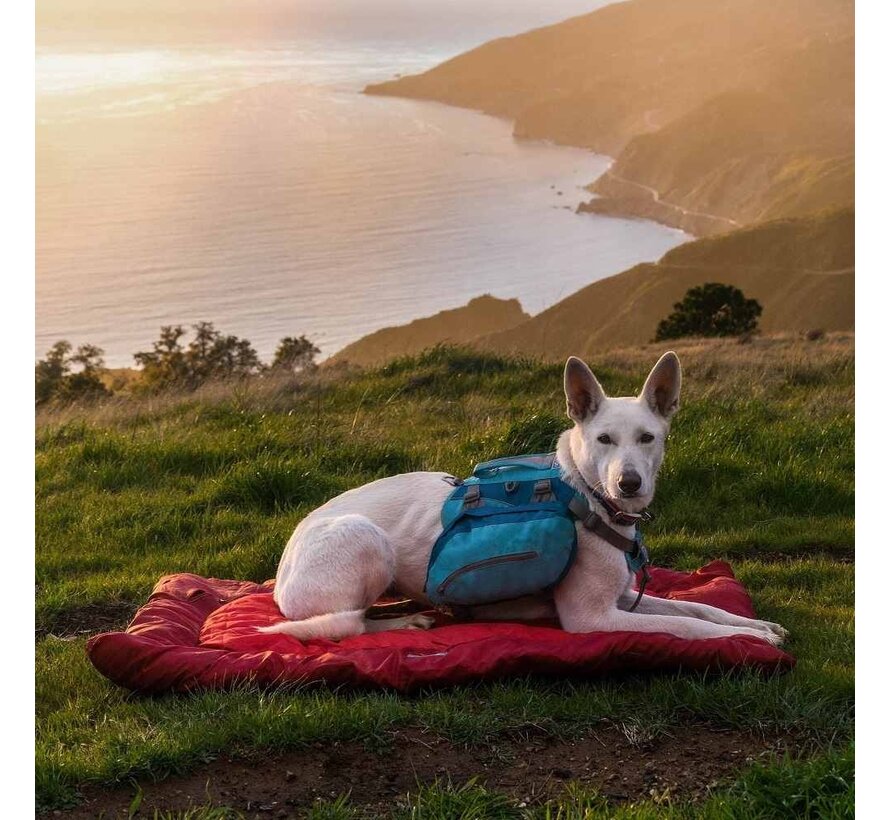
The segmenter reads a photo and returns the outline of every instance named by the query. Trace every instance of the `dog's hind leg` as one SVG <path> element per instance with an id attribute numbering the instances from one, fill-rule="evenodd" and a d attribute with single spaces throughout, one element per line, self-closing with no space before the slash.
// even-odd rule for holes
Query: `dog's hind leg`
<path id="1" fill-rule="evenodd" d="M 428 628 L 432 620 L 421 615 L 373 621 L 366 618 L 366 610 L 393 584 L 395 568 L 394 549 L 386 533 L 367 518 L 359 515 L 309 517 L 295 531 L 279 565 L 274 596 L 277 605 L 288 620 L 260 630 L 269 633 L 283 633 L 302 640 L 317 638 L 338 639 L 369 632 L 408 627 Z"/>
<path id="2" fill-rule="evenodd" d="M 365 610 L 361 609 L 319 615 L 304 619 L 284 621 L 268 627 L 260 627 L 259 631 L 266 633 L 282 633 L 301 640 L 320 638 L 334 640 L 366 633 L 373 633 L 403 628 L 414 629 L 428 629 L 433 625 L 434 619 L 420 613 L 402 617 L 379 619 L 369 619 L 365 617 Z"/>
<path id="3" fill-rule="evenodd" d="M 365 618 L 364 623 L 364 632 L 371 633 L 403 628 L 414 629 L 429 629 L 435 622 L 432 617 L 419 613 L 415 613 L 407 616 L 370 619 Z"/>

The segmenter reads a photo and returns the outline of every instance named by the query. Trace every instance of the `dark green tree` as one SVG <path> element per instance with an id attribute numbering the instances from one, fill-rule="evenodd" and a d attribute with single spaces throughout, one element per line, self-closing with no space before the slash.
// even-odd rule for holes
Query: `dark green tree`
<path id="1" fill-rule="evenodd" d="M 35 399 L 37 404 L 45 403 L 58 394 L 61 384 L 70 371 L 70 364 L 68 356 L 71 350 L 71 344 L 64 339 L 55 343 L 47 353 L 45 359 L 38 361 L 35 367 Z"/>
<path id="2" fill-rule="evenodd" d="M 159 339 L 153 343 L 152 350 L 134 354 L 135 361 L 142 369 L 142 382 L 148 388 L 178 384 L 186 385 L 189 377 L 189 370 L 181 340 L 186 331 L 180 324 L 175 326 L 162 326 Z"/>
<path id="3" fill-rule="evenodd" d="M 103 357 L 104 351 L 100 348 L 91 344 L 85 344 L 78 347 L 77 351 L 71 356 L 69 360 L 72 364 L 79 365 L 82 373 L 93 375 L 103 370 L 105 366 Z"/>
<path id="4" fill-rule="evenodd" d="M 288 337 L 282 338 L 276 350 L 272 364 L 272 370 L 294 372 L 313 369 L 315 365 L 315 356 L 320 353 L 320 349 L 303 334 L 299 337 Z"/>
<path id="5" fill-rule="evenodd" d="M 208 380 L 247 376 L 262 370 L 262 365 L 256 352 L 249 341 L 233 335 L 224 335 L 215 329 L 213 323 L 203 321 L 193 325 L 195 335 L 185 348 L 180 341 L 186 332 L 182 326 L 162 326 L 160 337 L 153 345 L 152 350 L 136 353 L 134 358 L 143 371 L 143 382 L 146 387 L 153 388 L 177 386 L 193 390 Z"/>
<path id="6" fill-rule="evenodd" d="M 756 300 L 746 298 L 741 290 L 733 286 L 719 283 L 707 283 L 689 289 L 681 302 L 675 303 L 673 313 L 659 323 L 656 332 L 655 341 L 691 336 L 707 337 L 740 335 L 755 330 L 763 308 Z"/>
<path id="7" fill-rule="evenodd" d="M 251 343 L 245 339 L 238 339 L 235 344 L 234 363 L 234 368 L 236 372 L 243 374 L 247 374 L 261 371 L 264 367 Z"/>
<path id="8" fill-rule="evenodd" d="M 65 401 L 73 401 L 99 398 L 110 394 L 101 380 L 100 375 L 104 368 L 103 350 L 94 345 L 88 344 L 81 345 L 74 354 L 70 355 L 73 346 L 68 342 L 63 340 L 56 343 L 48 352 L 45 359 L 38 361 L 35 368 L 35 396 L 37 405 L 54 399 Z"/>

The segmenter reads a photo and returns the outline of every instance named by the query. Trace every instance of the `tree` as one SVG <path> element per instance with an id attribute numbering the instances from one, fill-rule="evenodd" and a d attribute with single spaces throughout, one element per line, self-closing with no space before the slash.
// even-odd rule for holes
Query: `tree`
<path id="1" fill-rule="evenodd" d="M 141 366 L 143 382 L 146 386 L 151 387 L 181 383 L 185 384 L 188 378 L 188 368 L 183 348 L 179 340 L 186 332 L 180 324 L 175 326 L 162 326 L 159 339 L 153 343 L 152 351 L 137 352 L 134 356 L 136 363 Z"/>
<path id="2" fill-rule="evenodd" d="M 275 353 L 272 365 L 272 370 L 295 372 L 315 368 L 315 356 L 321 352 L 315 344 L 304 335 L 299 337 L 286 337 L 281 339 Z"/>
<path id="3" fill-rule="evenodd" d="M 100 375 L 104 369 L 103 350 L 92 344 L 80 345 L 74 355 L 70 355 L 73 346 L 68 342 L 63 340 L 58 342 L 48 351 L 44 360 L 39 360 L 35 367 L 35 396 L 37 405 L 54 399 L 69 401 L 93 399 L 108 395 L 109 392 L 101 380 Z M 72 371 L 72 366 L 80 367 L 78 371 Z"/>
<path id="4" fill-rule="evenodd" d="M 192 326 L 196 334 L 185 349 L 180 341 L 186 332 L 181 325 L 162 327 L 160 337 L 153 345 L 152 350 L 135 353 L 134 358 L 143 371 L 143 383 L 150 388 L 176 386 L 194 389 L 209 380 L 242 377 L 261 371 L 263 367 L 256 352 L 249 341 L 233 335 L 224 335 L 216 330 L 212 322 L 202 321 Z"/>
<path id="5" fill-rule="evenodd" d="M 93 375 L 104 369 L 104 351 L 96 346 L 91 344 L 80 345 L 75 354 L 71 356 L 69 361 L 74 364 L 78 365 L 82 368 L 81 372 L 86 374 Z"/>
<path id="6" fill-rule="evenodd" d="M 57 398 L 63 401 L 77 401 L 98 399 L 111 394 L 97 374 L 84 371 L 69 374 L 63 381 L 57 394 Z"/>
<path id="7" fill-rule="evenodd" d="M 55 343 L 47 353 L 45 359 L 38 361 L 35 367 L 35 395 L 36 403 L 40 404 L 50 400 L 58 393 L 61 384 L 65 377 L 71 371 L 68 356 L 71 350 L 71 344 L 64 339 Z"/>
<path id="8" fill-rule="evenodd" d="M 735 336 L 755 330 L 763 307 L 755 300 L 746 298 L 741 290 L 730 285 L 718 283 L 708 283 L 689 289 L 681 302 L 675 303 L 673 313 L 659 323 L 656 332 L 655 341 L 691 336 Z"/>

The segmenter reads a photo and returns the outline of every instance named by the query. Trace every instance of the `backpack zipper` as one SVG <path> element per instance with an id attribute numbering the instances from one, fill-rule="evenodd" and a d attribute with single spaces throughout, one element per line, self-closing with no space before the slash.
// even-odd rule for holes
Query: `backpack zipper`
<path id="1" fill-rule="evenodd" d="M 525 552 L 493 557 L 464 565 L 447 576 L 437 588 L 437 594 L 442 595 L 446 589 L 456 578 L 465 573 L 489 566 L 505 563 L 529 560 L 539 557 L 538 551 L 527 551 Z"/>

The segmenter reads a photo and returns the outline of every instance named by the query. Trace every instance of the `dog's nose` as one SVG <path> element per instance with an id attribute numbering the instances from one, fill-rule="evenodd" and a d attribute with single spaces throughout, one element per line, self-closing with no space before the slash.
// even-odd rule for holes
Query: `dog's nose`
<path id="1" fill-rule="evenodd" d="M 618 488 L 624 496 L 633 496 L 638 492 L 642 484 L 642 478 L 634 471 L 622 472 L 618 479 Z"/>

